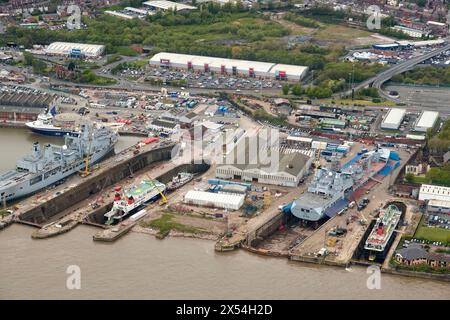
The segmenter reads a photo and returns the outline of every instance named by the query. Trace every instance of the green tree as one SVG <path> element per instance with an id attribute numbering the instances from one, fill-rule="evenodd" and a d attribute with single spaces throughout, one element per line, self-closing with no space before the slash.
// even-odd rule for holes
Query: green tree
<path id="1" fill-rule="evenodd" d="M 414 181 L 414 175 L 410 173 L 405 176 L 405 180 L 410 183 Z"/>
<path id="2" fill-rule="evenodd" d="M 292 89 L 293 96 L 294 95 L 299 96 L 303 94 L 303 90 L 300 84 L 295 84 Z"/>
<path id="3" fill-rule="evenodd" d="M 23 54 L 24 60 L 24 64 L 28 66 L 30 66 L 34 63 L 33 62 L 34 59 L 32 54 L 28 52 L 24 52 Z"/>
<path id="4" fill-rule="evenodd" d="M 282 86 L 282 91 L 284 95 L 288 95 L 289 91 L 289 85 L 285 84 Z"/>
<path id="5" fill-rule="evenodd" d="M 72 61 L 70 61 L 68 65 L 68 70 L 70 71 L 74 71 L 76 66 L 74 65 L 76 64 Z"/>
<path id="6" fill-rule="evenodd" d="M 37 59 L 33 59 L 32 65 L 33 69 L 33 72 L 36 74 L 46 74 L 47 65 L 44 61 Z"/>

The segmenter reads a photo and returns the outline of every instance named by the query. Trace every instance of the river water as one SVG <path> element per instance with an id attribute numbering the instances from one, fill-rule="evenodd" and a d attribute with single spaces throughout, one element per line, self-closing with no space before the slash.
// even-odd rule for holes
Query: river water
<path id="1" fill-rule="evenodd" d="M 174 238 L 158 240 L 149 235 L 131 232 L 123 238 L 112 244 L 94 242 L 91 237 L 99 230 L 92 227 L 79 226 L 68 233 L 45 240 L 33 240 L 30 236 L 34 228 L 19 225 L 13 225 L 0 232 L 0 298 L 25 299 L 88 299 L 92 298 L 131 299 L 338 299 L 450 299 L 450 287 L 448 283 L 381 274 L 381 289 L 368 290 L 366 283 L 368 276 L 364 268 L 355 267 L 351 270 L 291 262 L 284 259 L 260 257 L 243 251 L 220 254 L 215 252 L 211 241 Z M 30 145 L 37 137 L 19 129 L 0 129 L 0 144 L 5 147 L 0 163 L 0 171 L 11 168 L 17 158 L 29 151 Z M 66 288 L 67 268 L 72 265 L 79 266 L 81 271 L 81 290 L 70 290 Z M 126 137 L 123 145 L 132 144 L 134 138 Z M 39 137 L 40 142 L 48 141 L 48 138 Z"/>

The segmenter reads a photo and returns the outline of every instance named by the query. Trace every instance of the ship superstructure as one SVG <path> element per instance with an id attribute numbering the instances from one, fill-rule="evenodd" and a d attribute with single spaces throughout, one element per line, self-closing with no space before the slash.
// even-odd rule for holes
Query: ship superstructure
<path id="1" fill-rule="evenodd" d="M 8 201 L 25 196 L 51 185 L 63 179 L 84 168 L 87 157 L 90 164 L 98 162 L 113 150 L 115 145 L 118 140 L 118 134 L 113 130 L 97 124 L 88 123 L 81 126 L 79 131 L 64 135 L 65 141 L 63 146 L 47 144 L 42 148 L 39 143 L 35 142 L 32 146 L 32 153 L 17 161 L 15 170 L 13 170 L 0 174 L 0 201 Z"/>
<path id="2" fill-rule="evenodd" d="M 172 191 L 184 185 L 193 179 L 194 175 L 190 173 L 186 172 L 180 172 L 177 176 L 173 177 L 171 181 L 167 184 L 167 189 L 168 191 Z"/>
<path id="3" fill-rule="evenodd" d="M 341 168 L 329 169 L 331 168 L 321 168 L 316 171 L 315 175 L 306 192 L 293 202 L 289 212 L 302 220 L 316 222 L 325 217 L 331 217 L 347 206 L 348 202 L 347 200 L 353 191 L 357 189 L 366 183 L 382 170 L 387 165 L 390 155 L 390 150 L 382 148 L 360 153 L 354 160 L 348 163 Z"/>
<path id="4" fill-rule="evenodd" d="M 128 189 L 121 193 L 119 191 L 116 193 L 112 209 L 108 212 L 104 214 L 106 220 L 106 224 L 113 224 L 122 220 L 126 217 L 134 213 L 159 196 L 165 191 L 166 187 L 164 184 L 156 180 L 143 180 L 138 184 Z"/>
<path id="5" fill-rule="evenodd" d="M 346 173 L 338 172 L 326 168 L 322 168 L 317 170 L 312 182 L 310 184 L 307 191 L 295 200 L 291 208 L 291 212 L 297 217 L 309 221 L 317 221 L 324 217 L 327 209 L 336 204 L 345 197 L 346 193 L 352 190 L 353 186 L 353 180 L 350 174 Z"/>
<path id="6" fill-rule="evenodd" d="M 365 243 L 364 249 L 369 250 L 372 254 L 372 256 L 376 256 L 385 251 L 400 220 L 402 213 L 400 209 L 396 206 L 391 204 L 386 209 L 382 209 L 371 232 L 368 237 Z"/>
<path id="7" fill-rule="evenodd" d="M 65 113 L 56 115 L 56 110 L 54 106 L 50 111 L 46 110 L 38 115 L 37 120 L 25 123 L 28 128 L 35 133 L 48 136 L 64 136 L 78 131 L 80 127 L 81 116 L 76 114 L 70 113 Z M 123 127 L 126 123 L 98 123 L 99 125 L 113 129 L 117 131 Z M 63 119 L 59 118 L 57 122 L 56 120 L 58 117 L 62 117 Z"/>

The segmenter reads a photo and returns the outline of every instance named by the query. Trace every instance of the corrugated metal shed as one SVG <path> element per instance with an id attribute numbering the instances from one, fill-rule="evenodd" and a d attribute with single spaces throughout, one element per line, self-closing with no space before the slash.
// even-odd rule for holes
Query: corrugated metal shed
<path id="1" fill-rule="evenodd" d="M 429 129 L 434 127 L 439 116 L 439 113 L 434 111 L 423 111 L 417 121 L 414 128 L 415 131 L 425 132 Z"/>
<path id="2" fill-rule="evenodd" d="M 86 44 L 79 43 L 59 42 L 53 42 L 47 47 L 46 52 L 47 54 L 60 55 L 66 55 L 70 54 L 72 50 L 76 49 L 80 50 L 82 54 L 88 57 L 97 57 L 104 53 L 105 47 L 104 45 Z"/>
<path id="3" fill-rule="evenodd" d="M 403 120 L 406 113 L 406 109 L 398 109 L 391 108 L 388 112 L 383 121 L 381 125 L 381 128 L 386 129 L 393 129 L 395 130 L 399 128 Z"/>
<path id="4" fill-rule="evenodd" d="M 169 10 L 170 9 L 179 11 L 184 10 L 193 10 L 197 7 L 177 2 L 162 0 L 156 0 L 154 1 L 149 1 L 143 2 L 143 5 L 147 6 L 153 9 L 165 10 Z"/>
<path id="5" fill-rule="evenodd" d="M 204 71 L 206 66 L 211 71 L 219 73 L 223 71 L 229 74 L 233 74 L 233 68 L 239 74 L 245 75 L 249 76 L 251 69 L 256 76 L 275 78 L 277 72 L 285 72 L 288 80 L 294 80 L 299 81 L 307 72 L 308 68 L 303 66 L 277 64 L 266 62 L 252 61 L 232 59 L 193 55 L 181 54 L 164 52 L 160 52 L 152 57 L 149 61 L 150 65 L 158 66 L 165 64 L 175 68 L 186 69 L 190 66 L 194 70 Z"/>
<path id="6" fill-rule="evenodd" d="M 201 191 L 191 190 L 186 193 L 184 198 L 184 202 L 188 204 L 192 204 L 196 205 L 212 207 L 228 209 L 233 210 L 237 210 L 243 205 L 245 197 L 244 195 L 231 194 L 223 193 L 214 193 Z"/>
<path id="7" fill-rule="evenodd" d="M 419 197 L 418 199 L 422 201 L 427 200 L 435 200 L 450 201 L 450 187 L 438 186 L 434 185 L 422 184 L 421 189 L 420 187 Z"/>

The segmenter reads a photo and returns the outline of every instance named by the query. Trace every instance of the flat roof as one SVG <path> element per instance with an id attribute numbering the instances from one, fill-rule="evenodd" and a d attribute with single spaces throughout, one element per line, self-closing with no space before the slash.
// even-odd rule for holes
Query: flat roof
<path id="1" fill-rule="evenodd" d="M 286 72 L 287 75 L 301 75 L 305 73 L 308 69 L 308 67 L 295 65 L 280 64 L 276 64 L 271 68 L 270 73 L 275 74 L 278 72 Z"/>
<path id="2" fill-rule="evenodd" d="M 400 45 L 396 43 L 392 43 L 390 44 L 376 44 L 372 46 L 377 47 L 381 47 L 386 48 L 397 47 Z"/>
<path id="3" fill-rule="evenodd" d="M 302 76 L 308 69 L 307 67 L 295 65 L 277 64 L 268 62 L 252 61 L 235 59 L 221 58 L 206 56 L 193 55 L 163 52 L 159 52 L 152 57 L 149 61 L 150 64 L 159 64 L 163 60 L 169 60 L 170 63 L 186 65 L 191 62 L 193 65 L 202 66 L 208 63 L 209 67 L 220 69 L 223 66 L 230 68 L 235 67 L 240 70 L 246 70 L 253 68 L 255 72 L 270 74 L 275 74 L 276 72 L 283 71 L 288 75 Z"/>
<path id="4" fill-rule="evenodd" d="M 164 10 L 168 10 L 171 9 L 179 11 L 182 10 L 191 10 L 198 9 L 194 6 L 186 5 L 186 4 L 169 1 L 163 0 L 155 0 L 153 1 L 149 1 L 143 2 L 143 6 L 144 5 Z"/>
<path id="5" fill-rule="evenodd" d="M 71 52 L 70 51 L 74 49 L 78 49 L 82 51 L 82 52 L 86 54 L 97 55 L 102 53 L 105 48 L 105 45 L 89 44 L 78 43 L 62 42 L 53 42 L 47 47 L 46 52 L 49 53 L 67 54 Z"/>
<path id="6" fill-rule="evenodd" d="M 125 7 L 125 9 L 123 10 L 129 11 L 140 14 L 145 15 L 147 15 L 149 11 L 145 10 L 132 7 Z"/>
<path id="7" fill-rule="evenodd" d="M 383 124 L 400 125 L 400 124 L 404 117 L 406 113 L 406 109 L 404 109 L 390 108 L 385 118 L 382 123 Z"/>
<path id="8" fill-rule="evenodd" d="M 440 200 L 431 199 L 430 201 L 429 199 L 428 205 L 431 206 L 437 207 L 446 208 L 450 209 L 450 201 Z"/>
<path id="9" fill-rule="evenodd" d="M 450 187 L 439 186 L 426 184 L 422 184 L 420 190 L 420 196 L 425 195 L 440 196 L 448 198 L 450 201 Z"/>
<path id="10" fill-rule="evenodd" d="M 422 46 L 433 45 L 443 44 L 446 42 L 442 39 L 439 39 L 435 40 L 428 40 L 412 42 L 412 45 L 418 47 Z"/>
<path id="11" fill-rule="evenodd" d="M 432 128 L 435 124 L 439 116 L 439 112 L 431 111 L 423 111 L 418 120 L 415 127 L 426 128 Z"/>
<path id="12" fill-rule="evenodd" d="M 289 135 L 287 138 L 288 141 L 295 141 L 299 142 L 312 143 L 313 139 L 308 137 L 297 136 Z"/>
<path id="13" fill-rule="evenodd" d="M 133 19 L 134 17 L 130 15 L 116 11 L 113 11 L 107 10 L 106 9 L 105 14 L 107 14 L 115 16 L 126 19 Z"/>
<path id="14" fill-rule="evenodd" d="M 201 191 L 193 190 L 189 190 L 186 194 L 184 198 L 185 202 L 192 201 L 199 201 L 207 203 L 207 202 L 217 204 L 221 206 L 228 204 L 236 207 L 240 206 L 245 198 L 245 195 L 238 194 L 222 193 L 216 193 Z"/>
<path id="15" fill-rule="evenodd" d="M 430 24 L 438 26 L 444 27 L 447 25 L 444 23 L 433 21 L 428 21 L 427 24 Z"/>
<path id="16" fill-rule="evenodd" d="M 222 64 L 230 68 L 233 66 L 239 69 L 249 68 L 253 67 L 255 71 L 264 72 L 268 73 L 270 69 L 274 64 L 272 63 L 253 61 L 242 60 L 222 58 L 194 55 L 171 53 L 165 52 L 161 52 L 156 54 L 150 59 L 150 63 L 160 63 L 161 60 L 169 60 L 171 63 L 188 65 L 188 61 L 193 64 L 202 65 L 207 64 L 211 67 L 221 68 Z"/>

